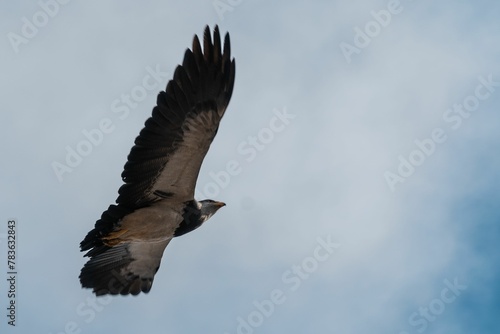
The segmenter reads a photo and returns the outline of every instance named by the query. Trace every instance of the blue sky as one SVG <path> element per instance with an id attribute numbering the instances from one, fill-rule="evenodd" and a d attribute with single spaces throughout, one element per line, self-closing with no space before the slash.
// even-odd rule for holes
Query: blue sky
<path id="1" fill-rule="evenodd" d="M 18 227 L 17 264 L 16 329 L 9 326 L 2 314 L 1 332 L 74 333 L 265 333 L 288 332 L 370 333 L 499 333 L 499 212 L 500 86 L 498 2 L 450 1 L 330 1 L 271 3 L 264 1 L 112 1 L 44 0 L 0 4 L 1 63 L 3 176 L 1 180 L 0 270 L 0 309 L 7 308 L 7 220 L 15 219 Z M 237 71 L 233 98 L 201 171 L 197 189 L 197 199 L 208 197 L 226 202 L 227 206 L 201 228 L 173 241 L 167 248 L 150 294 L 136 297 L 96 298 L 79 286 L 78 273 L 85 261 L 77 246 L 103 212 L 115 200 L 127 154 L 154 105 L 158 91 L 164 88 L 195 34 L 201 34 L 206 24 L 230 32 Z M 67 167 L 57 174 L 53 165 Z"/>

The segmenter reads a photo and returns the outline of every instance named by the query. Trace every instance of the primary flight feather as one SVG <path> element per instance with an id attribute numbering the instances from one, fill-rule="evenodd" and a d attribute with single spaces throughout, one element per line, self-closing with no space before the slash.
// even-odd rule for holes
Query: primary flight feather
<path id="1" fill-rule="evenodd" d="M 155 274 L 159 267 L 164 250 L 172 238 L 192 231 L 200 226 L 225 204 L 212 200 L 194 200 L 195 187 L 201 165 L 213 139 L 232 95 L 235 75 L 235 60 L 231 59 L 229 34 L 225 35 L 222 47 L 218 26 L 214 27 L 213 40 L 208 25 L 204 31 L 203 48 L 195 35 L 191 49 L 186 50 L 183 63 L 176 68 L 173 79 L 169 81 L 165 90 L 159 93 L 152 115 L 146 122 L 129 154 L 122 176 L 124 183 L 120 188 L 116 204 L 111 204 L 81 243 L 81 249 L 90 258 L 81 270 L 80 281 L 84 288 L 91 288 L 96 295 L 113 294 L 137 294 L 150 291 Z"/>

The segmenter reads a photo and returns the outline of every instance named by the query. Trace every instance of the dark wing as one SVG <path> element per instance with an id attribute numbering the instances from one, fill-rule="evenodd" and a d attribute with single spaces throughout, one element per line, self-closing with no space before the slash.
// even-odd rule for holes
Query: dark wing
<path id="1" fill-rule="evenodd" d="M 163 252 L 171 239 L 163 241 L 155 242 L 138 242 L 122 244 L 113 247 L 92 257 L 84 266 L 81 273 L 80 280 L 83 288 L 92 288 L 97 296 L 107 294 L 120 294 L 125 295 L 127 294 L 138 295 L 141 291 L 146 293 L 150 291 L 153 282 L 154 276 L 159 268 Z"/>
<path id="2" fill-rule="evenodd" d="M 219 123 L 231 98 L 235 73 L 235 61 L 230 59 L 230 45 L 229 34 L 225 35 L 223 52 L 218 26 L 215 26 L 213 42 L 208 26 L 204 32 L 204 41 L 202 50 L 197 36 L 194 37 L 192 50 L 186 50 L 182 65 L 176 68 L 173 79 L 168 84 L 165 92 L 160 92 L 157 99 L 157 105 L 153 110 L 152 117 L 147 120 L 130 153 L 122 175 L 125 184 L 120 188 L 117 203 L 129 207 L 140 207 L 161 198 L 154 193 L 159 190 L 163 195 L 175 197 L 178 201 L 187 201 L 193 199 L 196 182 L 202 162 L 218 129 Z"/>

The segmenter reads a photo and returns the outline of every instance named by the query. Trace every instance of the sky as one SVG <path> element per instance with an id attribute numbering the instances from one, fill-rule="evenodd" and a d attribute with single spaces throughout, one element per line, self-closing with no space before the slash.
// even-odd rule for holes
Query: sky
<path id="1" fill-rule="evenodd" d="M 0 115 L 2 164 L 0 203 L 0 332 L 5 333 L 258 333 L 500 333 L 500 257 L 499 253 L 500 85 L 499 3 L 495 1 L 295 1 L 279 2 L 235 0 L 181 1 L 119 1 L 43 0 L 0 3 L 0 83 L 3 111 Z M 150 294 L 95 298 L 90 291 L 81 289 L 77 276 L 85 261 L 78 245 L 106 208 L 116 199 L 127 154 L 155 103 L 157 93 L 163 89 L 192 40 L 206 25 L 230 32 L 232 53 L 236 60 L 236 80 L 232 99 L 198 178 L 196 197 L 224 201 L 227 205 L 198 230 L 178 238 L 167 246 Z M 12 253 L 15 275 L 8 267 Z"/>

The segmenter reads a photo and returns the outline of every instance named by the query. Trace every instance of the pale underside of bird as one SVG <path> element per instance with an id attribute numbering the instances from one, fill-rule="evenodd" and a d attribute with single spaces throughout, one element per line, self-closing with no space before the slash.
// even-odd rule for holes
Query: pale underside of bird
<path id="1" fill-rule="evenodd" d="M 199 227 L 225 204 L 211 200 L 196 201 L 194 197 L 195 187 L 202 162 L 215 136 L 232 94 L 235 74 L 235 60 L 231 59 L 229 34 L 225 35 L 223 47 L 218 27 L 214 28 L 213 39 L 208 25 L 204 32 L 202 47 L 196 35 L 193 40 L 192 50 L 186 49 L 182 65 L 177 66 L 172 80 L 168 82 L 166 89 L 158 94 L 157 103 L 132 147 L 122 174 L 123 184 L 120 188 L 116 204 L 110 205 L 81 243 L 81 249 L 89 259 L 82 269 L 79 277 L 83 288 L 91 288 L 96 295 L 115 294 L 137 294 L 150 292 L 155 274 L 159 267 L 164 250 L 172 238 L 188 233 Z"/>

